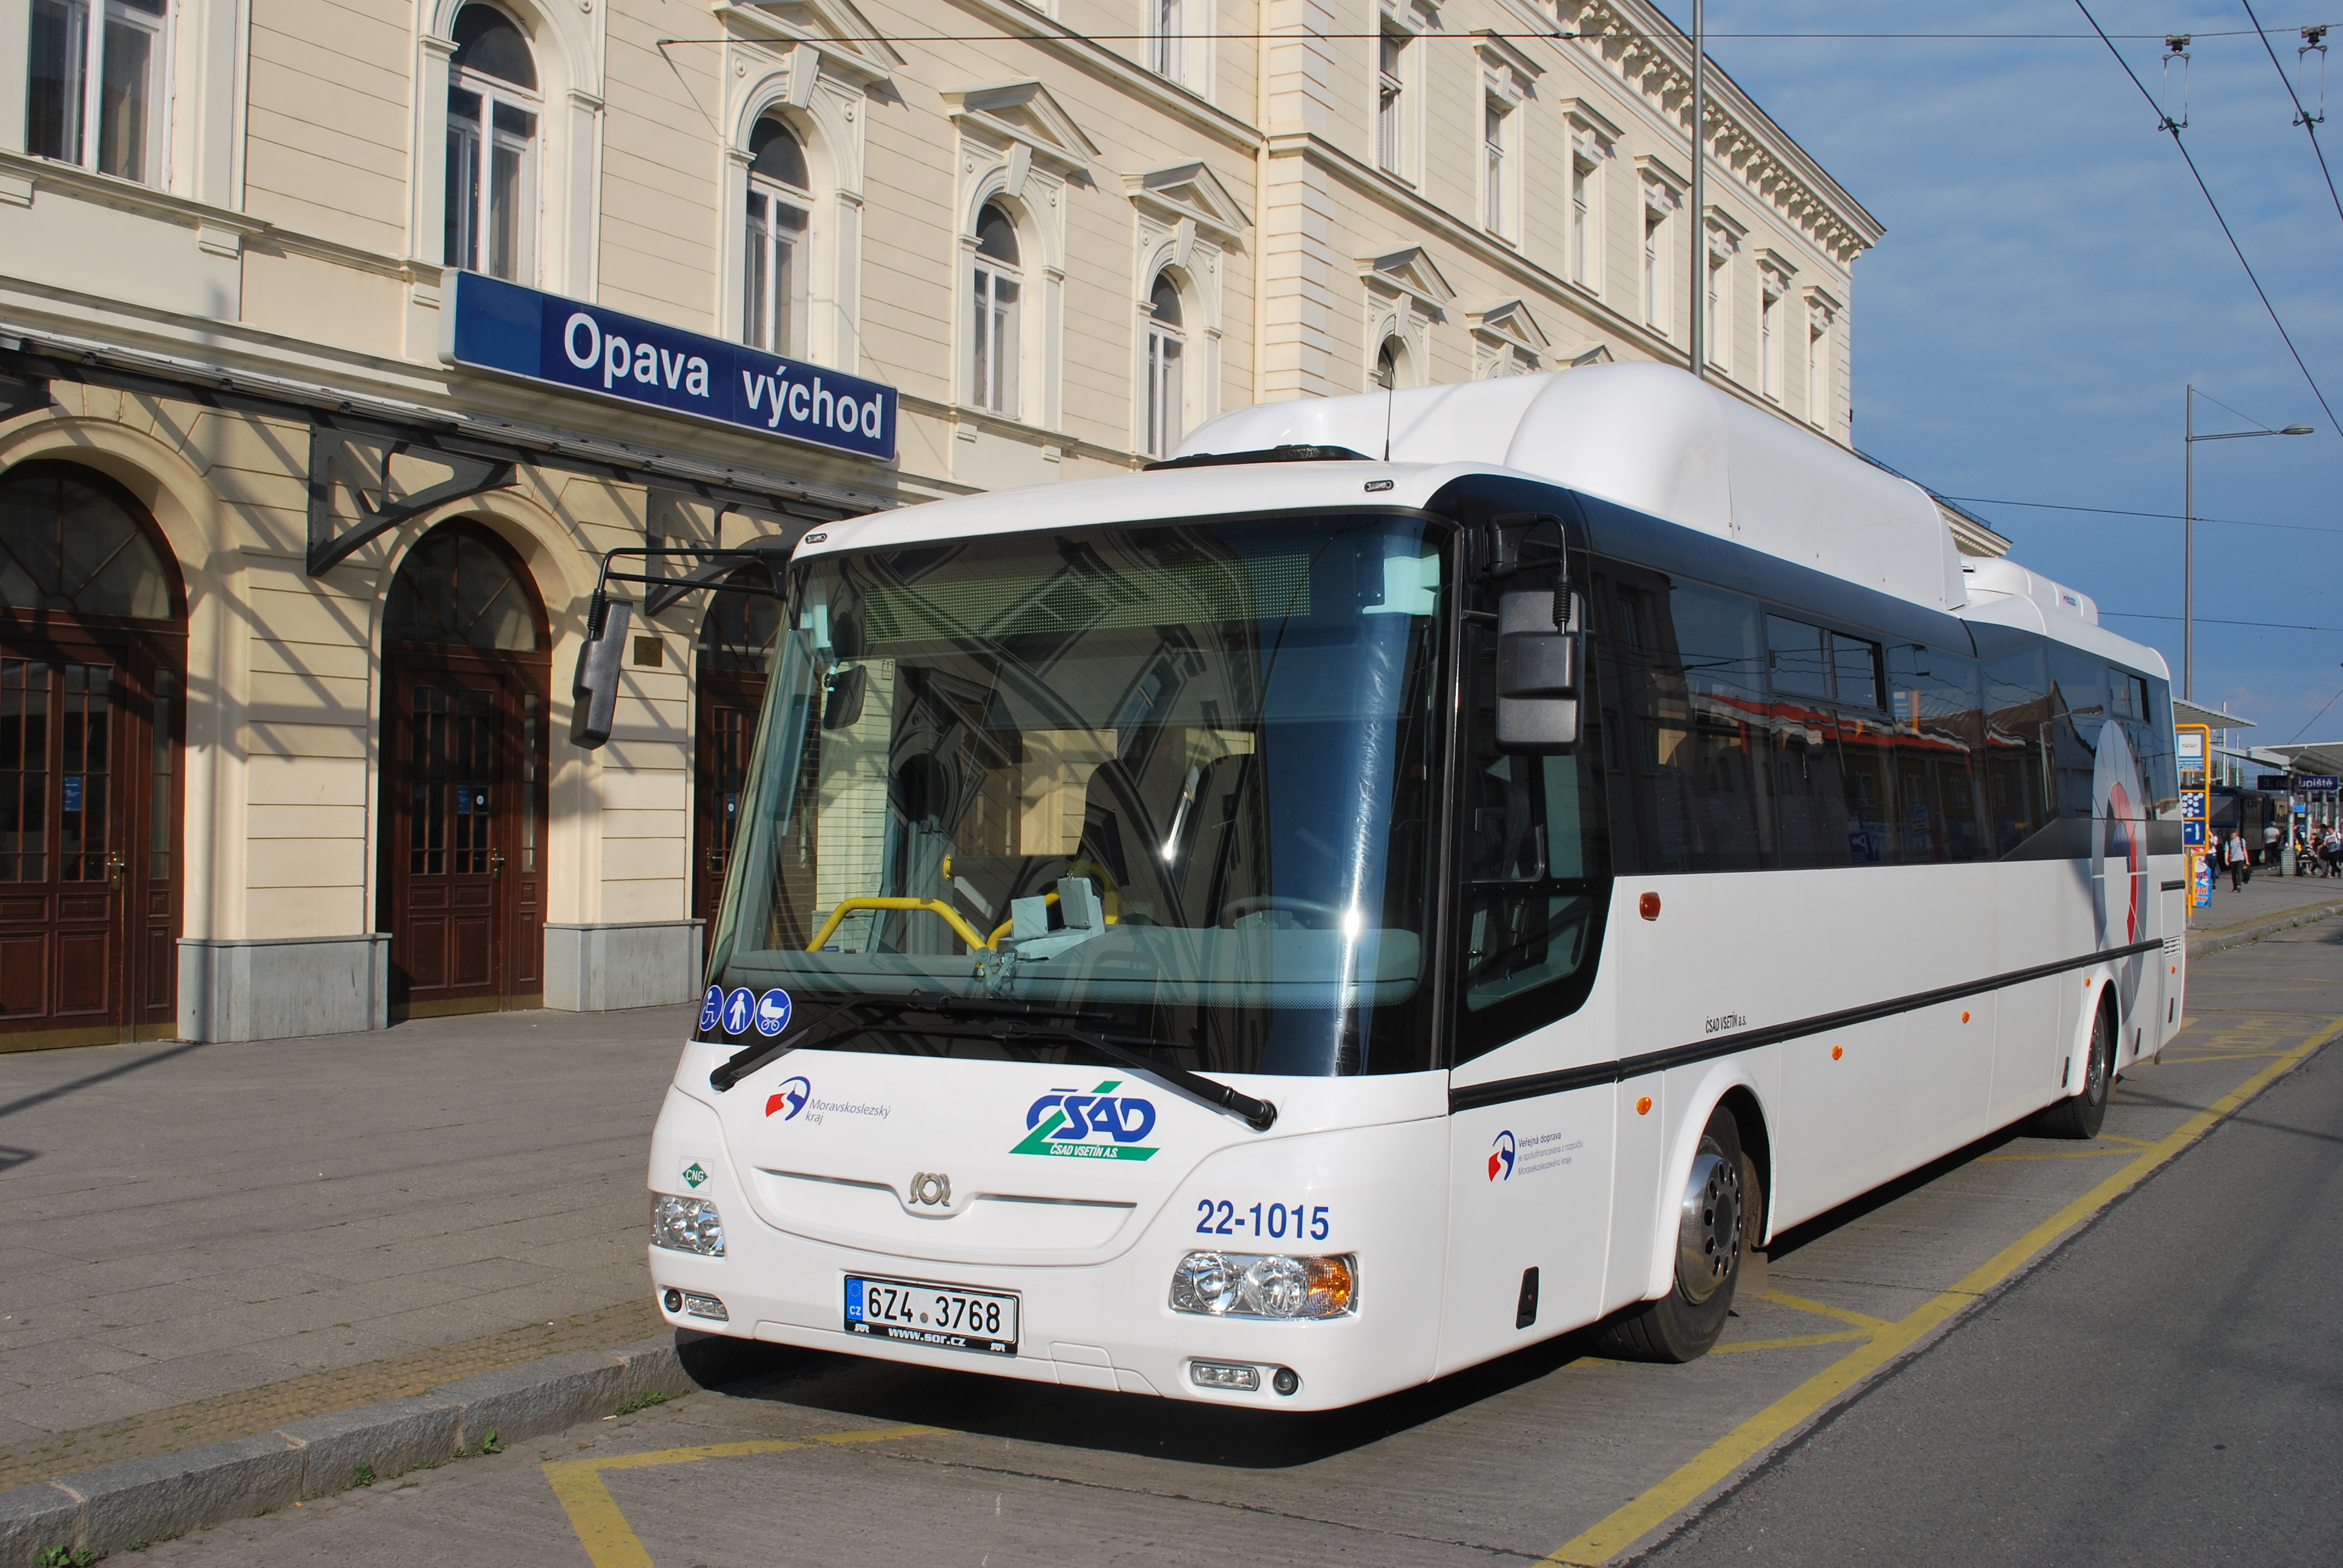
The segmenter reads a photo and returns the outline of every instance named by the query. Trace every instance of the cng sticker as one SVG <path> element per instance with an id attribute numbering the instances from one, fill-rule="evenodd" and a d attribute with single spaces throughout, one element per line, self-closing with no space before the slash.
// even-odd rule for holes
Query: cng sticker
<path id="1" fill-rule="evenodd" d="M 710 1178 L 699 1161 L 693 1161 L 687 1163 L 679 1172 L 680 1178 L 687 1187 L 695 1191 Z"/>
<path id="2" fill-rule="evenodd" d="M 1011 1153 L 1075 1158 L 1145 1161 L 1160 1151 L 1139 1143 L 1152 1130 L 1157 1115 L 1151 1101 L 1138 1097 L 1112 1095 L 1121 1081 L 1107 1081 L 1089 1094 L 1063 1089 L 1054 1090 L 1034 1101 L 1027 1114 L 1028 1135 L 1011 1148 Z"/>

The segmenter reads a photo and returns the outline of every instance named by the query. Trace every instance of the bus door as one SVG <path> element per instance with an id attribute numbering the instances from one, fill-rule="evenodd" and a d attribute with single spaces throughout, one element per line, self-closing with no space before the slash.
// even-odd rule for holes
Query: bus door
<path id="1" fill-rule="evenodd" d="M 1468 649 L 1469 711 L 1459 815 L 1464 874 L 1452 957 L 1454 1037 L 1475 1081 L 1521 1077 L 1616 1058 L 1615 1031 L 1567 1017 L 1585 1000 L 1599 955 L 1610 884 L 1596 741 L 1587 740 L 1574 756 L 1507 755 L 1497 751 L 1494 735 L 1494 636 L 1474 627 Z M 1586 1322 L 1598 1314 L 1610 1221 L 1615 1086 L 1598 1085 L 1463 1110 L 1451 1116 L 1451 1212 L 1440 1370 L 1477 1362 L 1523 1341 L 1534 1328 Z"/>

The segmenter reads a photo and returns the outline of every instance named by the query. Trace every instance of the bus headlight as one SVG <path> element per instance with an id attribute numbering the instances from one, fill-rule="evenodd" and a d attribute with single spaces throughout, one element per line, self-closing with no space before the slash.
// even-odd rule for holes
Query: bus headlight
<path id="1" fill-rule="evenodd" d="M 701 1199 L 653 1194 L 651 1211 L 652 1242 L 656 1246 L 709 1256 L 723 1257 L 725 1250 L 723 1225 L 715 1202 Z"/>
<path id="2" fill-rule="evenodd" d="M 1356 1256 L 1301 1256 L 1193 1251 L 1182 1259 L 1173 1275 L 1171 1304 L 1175 1311 L 1208 1315 L 1292 1320 L 1322 1320 L 1354 1312 L 1356 1302 Z"/>

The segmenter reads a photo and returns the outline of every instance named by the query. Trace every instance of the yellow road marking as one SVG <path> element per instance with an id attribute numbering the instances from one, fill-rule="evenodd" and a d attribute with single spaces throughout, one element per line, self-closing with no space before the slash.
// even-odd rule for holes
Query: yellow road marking
<path id="1" fill-rule="evenodd" d="M 1591 1568 L 1608 1562 L 1694 1503 L 1804 1422 L 1953 1318 L 1970 1302 L 2004 1282 L 2063 1236 L 2163 1164 L 2314 1050 L 2343 1032 L 2340 1017 L 2136 1156 L 2128 1164 L 2017 1239 L 1956 1283 L 1755 1415 L 1665 1479 L 1552 1553 L 1545 1563 Z"/>
<path id="2" fill-rule="evenodd" d="M 1778 1290 L 1770 1289 L 1761 1293 L 1758 1299 L 1808 1313 L 1833 1318 L 1868 1331 L 1882 1331 L 1893 1326 L 1888 1321 L 1848 1309 L 1805 1298 Z"/>
<path id="3" fill-rule="evenodd" d="M 882 1429 L 830 1433 L 795 1440 L 753 1440 L 691 1446 L 638 1453 L 550 1462 L 542 1467 L 557 1499 L 560 1502 L 594 1568 L 653 1568 L 651 1558 L 617 1505 L 601 1474 L 605 1472 L 803 1449 L 818 1445 L 869 1442 L 937 1432 L 945 1430 L 914 1424 Z"/>
<path id="4" fill-rule="evenodd" d="M 2136 1151 L 2122 1148 L 2091 1148 L 2079 1150 L 1981 1156 L 1969 1163 L 1977 1164 L 1988 1162 L 2016 1161 L 2066 1160 L 2097 1157 Z"/>
<path id="5" fill-rule="evenodd" d="M 1817 1334 L 1724 1343 L 1714 1346 L 1710 1353 L 1759 1351 L 1870 1340 L 1875 1331 L 1857 1328 Z"/>

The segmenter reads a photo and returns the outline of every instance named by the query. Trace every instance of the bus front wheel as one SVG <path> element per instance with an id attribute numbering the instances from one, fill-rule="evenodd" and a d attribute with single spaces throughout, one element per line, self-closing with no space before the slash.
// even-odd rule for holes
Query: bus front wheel
<path id="1" fill-rule="evenodd" d="M 1700 1357 L 1716 1342 L 1729 1314 L 1742 1263 L 1754 1241 L 1753 1228 L 1763 1211 L 1755 1166 L 1743 1151 L 1735 1118 L 1720 1106 L 1706 1124 L 1682 1198 L 1676 1238 L 1674 1281 L 1665 1297 L 1624 1310 L 1598 1326 L 1596 1341 L 1600 1352 L 1616 1359 L 1681 1363 Z"/>

